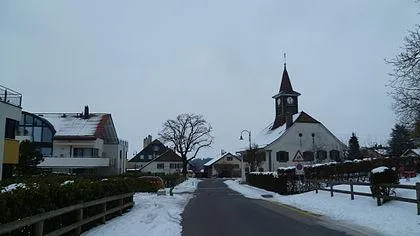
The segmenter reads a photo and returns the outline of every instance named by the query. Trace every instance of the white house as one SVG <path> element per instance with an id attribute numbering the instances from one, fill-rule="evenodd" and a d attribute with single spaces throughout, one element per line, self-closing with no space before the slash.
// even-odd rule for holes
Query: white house
<path id="1" fill-rule="evenodd" d="M 163 143 L 156 139 L 152 142 L 152 137 L 150 135 L 143 140 L 143 149 L 131 159 L 128 162 L 128 169 L 130 170 L 139 171 L 147 173 L 163 173 L 168 174 L 175 173 L 179 173 L 182 171 L 182 167 L 183 161 L 181 157 L 171 149 L 165 146 Z"/>
<path id="2" fill-rule="evenodd" d="M 241 160 L 236 156 L 230 153 L 223 153 L 218 157 L 213 159 L 204 164 L 204 172 L 207 177 L 240 177 L 241 175 Z"/>
<path id="3" fill-rule="evenodd" d="M 275 121 L 271 123 L 257 135 L 253 142 L 257 144 L 259 148 L 263 148 L 266 154 L 265 159 L 258 171 L 274 171 L 281 167 L 292 166 L 298 163 L 307 164 L 342 160 L 344 157 L 346 146 L 337 138 L 321 123 L 303 111 L 298 112 L 298 98 L 301 93 L 294 91 L 291 85 L 288 73 L 285 64 L 279 92 L 273 96 L 275 103 Z"/>
<path id="4" fill-rule="evenodd" d="M 26 139 L 30 139 L 43 155 L 44 161 L 37 166 L 53 172 L 84 174 L 108 175 L 124 173 L 128 149 L 128 143 L 118 138 L 117 133 L 111 115 L 107 113 L 90 113 L 87 105 L 82 113 L 38 113 L 34 114 L 27 112 L 23 112 L 21 121 L 19 125 L 18 135 Z"/>

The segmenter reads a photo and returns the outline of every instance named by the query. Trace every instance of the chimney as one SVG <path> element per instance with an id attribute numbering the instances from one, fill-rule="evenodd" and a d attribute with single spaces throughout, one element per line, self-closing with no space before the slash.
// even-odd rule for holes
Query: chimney
<path id="1" fill-rule="evenodd" d="M 293 124 L 293 120 L 292 115 L 293 114 L 287 113 L 285 117 L 286 119 L 286 129 L 288 129 Z"/>
<path id="2" fill-rule="evenodd" d="M 143 148 L 144 148 L 149 145 L 152 141 L 152 137 L 153 136 L 149 135 L 147 137 L 143 139 Z"/>
<path id="3" fill-rule="evenodd" d="M 226 152 L 224 149 L 221 149 L 221 155 L 224 155 Z"/>
<path id="4" fill-rule="evenodd" d="M 84 114 L 83 115 L 84 119 L 88 119 L 89 117 L 89 107 L 86 105 L 84 108 Z"/>

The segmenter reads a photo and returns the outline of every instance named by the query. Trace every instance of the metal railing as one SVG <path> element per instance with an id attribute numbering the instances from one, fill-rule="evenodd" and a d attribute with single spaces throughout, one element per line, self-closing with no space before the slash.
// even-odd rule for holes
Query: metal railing
<path id="1" fill-rule="evenodd" d="M 0 102 L 2 102 L 10 104 L 17 107 L 21 107 L 22 103 L 22 94 L 6 87 L 0 85 Z"/>
<path id="2" fill-rule="evenodd" d="M 82 231 L 81 227 L 95 220 L 100 220 L 103 225 L 107 219 L 106 217 L 111 214 L 117 213 L 121 216 L 124 210 L 130 208 L 134 205 L 133 198 L 134 193 L 126 193 L 128 194 L 117 195 L 82 203 L 51 211 L 25 218 L 12 222 L 0 225 L 0 235 L 6 234 L 24 227 L 32 225 L 34 234 L 35 236 L 50 235 L 62 235 L 73 230 L 75 235 L 79 235 Z M 61 227 L 52 232 L 44 232 L 44 222 L 49 219 L 66 214 L 71 212 L 78 212 L 75 216 L 75 223 Z M 83 209 L 98 205 L 102 206 L 102 211 L 93 216 L 85 217 Z M 118 201 L 118 206 L 109 209 L 107 203 L 113 202 Z"/>

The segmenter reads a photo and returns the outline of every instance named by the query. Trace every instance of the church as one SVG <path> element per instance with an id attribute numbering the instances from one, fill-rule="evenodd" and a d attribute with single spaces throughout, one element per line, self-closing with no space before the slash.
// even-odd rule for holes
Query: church
<path id="1" fill-rule="evenodd" d="M 257 135 L 253 142 L 265 151 L 265 159 L 257 171 L 275 171 L 280 167 L 295 166 L 298 162 L 304 165 L 308 164 L 323 163 L 333 161 L 339 161 L 344 159 L 345 150 L 348 148 L 319 121 L 303 111 L 299 112 L 298 99 L 301 94 L 293 90 L 285 63 L 281 81 L 279 92 L 272 97 L 275 102 L 275 114 L 274 121 L 271 123 Z"/>

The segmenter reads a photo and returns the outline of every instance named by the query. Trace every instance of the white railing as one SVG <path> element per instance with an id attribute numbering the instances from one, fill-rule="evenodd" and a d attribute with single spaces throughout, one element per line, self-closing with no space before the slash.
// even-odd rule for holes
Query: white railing
<path id="1" fill-rule="evenodd" d="M 6 87 L 0 85 L 0 102 L 4 102 L 18 107 L 21 107 L 22 99 L 22 94 L 19 93 L 13 90 Z"/>
<path id="2" fill-rule="evenodd" d="M 108 167 L 110 163 L 110 159 L 108 158 L 103 158 L 75 157 L 44 157 L 44 161 L 39 164 L 38 167 L 49 168 L 82 168 L 103 167 Z"/>

